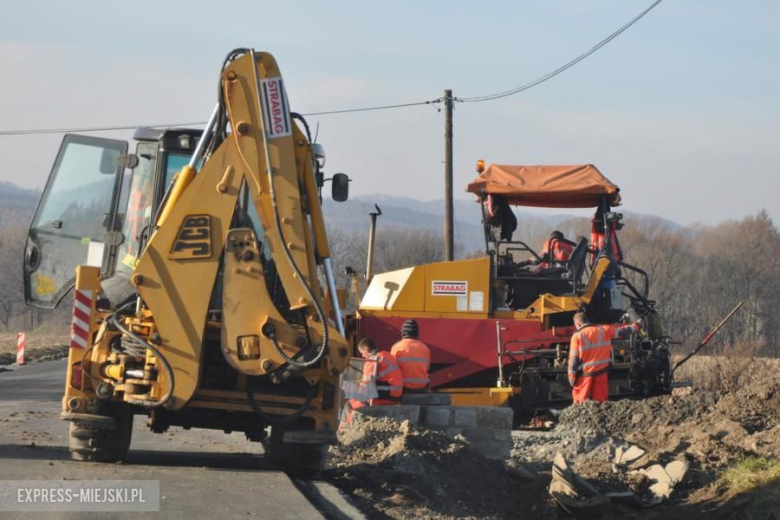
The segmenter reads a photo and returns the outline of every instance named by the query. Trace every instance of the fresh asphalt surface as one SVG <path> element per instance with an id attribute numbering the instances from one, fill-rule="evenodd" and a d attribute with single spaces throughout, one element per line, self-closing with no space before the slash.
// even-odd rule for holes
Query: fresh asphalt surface
<path id="1" fill-rule="evenodd" d="M 198 518 L 341 519 L 362 517 L 336 488 L 322 482 L 299 482 L 270 467 L 263 458 L 261 444 L 248 442 L 241 433 L 225 434 L 219 431 L 172 428 L 164 434 L 155 434 L 149 431 L 142 416 L 136 416 L 130 453 L 124 463 L 110 464 L 74 462 L 68 459 L 68 423 L 59 419 L 64 385 L 66 362 L 61 360 L 16 367 L 14 371 L 0 373 L 0 480 L 156 480 L 160 482 L 160 512 L 112 513 L 0 513 L 0 518 L 90 518 Z"/>

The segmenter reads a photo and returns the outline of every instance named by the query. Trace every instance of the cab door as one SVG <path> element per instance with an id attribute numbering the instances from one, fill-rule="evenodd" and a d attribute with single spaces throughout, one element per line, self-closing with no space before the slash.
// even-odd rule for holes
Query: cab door
<path id="1" fill-rule="evenodd" d="M 28 233 L 24 262 L 25 296 L 27 304 L 42 308 L 54 308 L 75 283 L 75 268 L 79 265 L 99 266 L 104 273 L 108 271 L 107 259 L 113 256 L 120 240 L 113 238 L 122 235 L 115 232 L 118 224 L 116 214 L 123 171 L 120 158 L 127 155 L 127 142 L 77 135 L 66 135 L 63 141 Z"/>

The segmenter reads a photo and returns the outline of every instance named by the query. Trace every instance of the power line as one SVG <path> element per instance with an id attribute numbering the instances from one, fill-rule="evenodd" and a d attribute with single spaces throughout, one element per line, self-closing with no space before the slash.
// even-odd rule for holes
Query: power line
<path id="1" fill-rule="evenodd" d="M 76 132 L 101 132 L 110 131 L 133 130 L 142 126 L 152 128 L 163 128 L 206 125 L 205 121 L 198 122 L 167 124 L 145 125 L 133 125 L 102 127 L 85 127 L 63 128 L 35 129 L 0 131 L 0 136 L 46 134 L 56 134 Z M 385 110 L 424 105 L 432 105 L 442 102 L 443 98 L 410 103 L 375 106 L 331 111 L 316 112 L 301 114 L 305 116 L 316 116 L 370 111 Z"/>
<path id="2" fill-rule="evenodd" d="M 321 112 L 305 113 L 301 115 L 308 116 L 313 116 L 337 114 L 370 111 L 383 110 L 408 107 L 415 106 L 436 104 L 442 102 L 444 98 L 439 98 L 437 99 L 419 102 L 379 106 L 351 109 Z"/>
<path id="3" fill-rule="evenodd" d="M 549 80 L 567 70 L 596 52 L 609 43 L 641 19 L 664 0 L 656 0 L 647 8 L 634 18 L 617 30 L 582 54 L 558 68 L 530 82 L 507 91 L 481 96 L 457 98 L 458 102 L 478 102 L 489 101 L 506 97 L 525 91 Z"/>
<path id="4" fill-rule="evenodd" d="M 206 124 L 205 120 L 204 122 L 179 123 L 173 124 L 143 125 L 137 125 L 102 127 L 86 127 L 64 128 L 38 129 L 0 131 L 0 136 L 17 135 L 50 134 L 77 132 L 119 131 L 122 130 L 134 130 L 139 127 L 158 128 L 163 128 L 187 126 L 197 126 Z"/>
<path id="5" fill-rule="evenodd" d="M 506 97 L 522 92 L 547 81 L 567 70 L 596 52 L 609 43 L 641 19 L 664 0 L 655 0 L 651 5 L 623 26 L 582 54 L 560 67 L 528 83 L 507 91 L 481 96 L 454 98 L 457 102 L 478 102 L 489 101 Z M 73 132 L 98 132 L 128 130 L 133 130 L 141 126 L 157 128 L 206 125 L 206 121 L 201 122 L 149 125 L 126 125 L 122 126 L 33 129 L 0 131 L 0 136 L 48 134 L 57 134 Z M 305 116 L 318 116 L 395 109 L 416 106 L 437 104 L 443 102 L 444 97 L 430 100 L 410 103 L 384 105 L 340 110 L 315 112 L 303 114 Z"/>

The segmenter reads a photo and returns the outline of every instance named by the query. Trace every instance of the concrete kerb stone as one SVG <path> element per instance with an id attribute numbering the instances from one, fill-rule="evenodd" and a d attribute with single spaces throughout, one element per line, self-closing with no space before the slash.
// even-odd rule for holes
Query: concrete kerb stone
<path id="1" fill-rule="evenodd" d="M 457 427 L 468 428 L 476 428 L 478 425 L 478 415 L 476 409 L 468 407 L 463 407 L 461 408 L 455 408 L 454 412 L 453 425 Z"/>
<path id="2" fill-rule="evenodd" d="M 402 404 L 433 406 L 450 406 L 452 400 L 450 394 L 442 393 L 430 393 L 426 394 L 406 394 L 402 395 L 401 400 Z"/>
<path id="3" fill-rule="evenodd" d="M 424 406 L 420 415 L 420 424 L 424 426 L 442 427 L 446 427 L 451 425 L 452 408 L 450 407 Z"/>
<path id="4" fill-rule="evenodd" d="M 354 411 L 354 416 L 356 421 L 360 421 L 363 416 L 378 418 L 389 418 L 400 423 L 407 421 L 412 425 L 416 425 L 420 423 L 420 415 L 421 407 L 417 405 L 397 405 L 395 406 L 367 406 Z"/>

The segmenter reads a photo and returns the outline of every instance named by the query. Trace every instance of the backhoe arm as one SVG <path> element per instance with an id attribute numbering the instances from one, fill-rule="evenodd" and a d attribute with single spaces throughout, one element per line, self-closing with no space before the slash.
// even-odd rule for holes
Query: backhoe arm
<path id="1" fill-rule="evenodd" d="M 292 120 L 281 74 L 271 54 L 248 51 L 225 66 L 221 76 L 222 98 L 217 121 L 230 127 L 229 133 L 217 127 L 211 137 L 220 141 L 205 159 L 200 172 L 182 172 L 163 210 L 159 225 L 137 265 L 132 280 L 160 335 L 156 346 L 173 368 L 175 383 L 170 408 L 182 408 L 198 389 L 209 305 L 223 259 L 221 340 L 222 352 L 232 366 L 249 377 L 270 374 L 275 382 L 282 382 L 301 369 L 311 384 L 317 380 L 320 367 L 335 376 L 345 367 L 348 357 L 347 343 L 335 328 L 327 325 L 323 297 L 317 274 L 317 263 L 330 256 L 312 169 L 313 155 L 310 143 Z M 244 182 L 261 221 L 262 237 L 247 225 L 236 226 L 237 204 Z M 276 306 L 267 285 L 266 268 L 271 261 L 289 306 Z"/>

